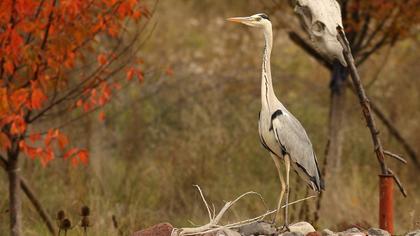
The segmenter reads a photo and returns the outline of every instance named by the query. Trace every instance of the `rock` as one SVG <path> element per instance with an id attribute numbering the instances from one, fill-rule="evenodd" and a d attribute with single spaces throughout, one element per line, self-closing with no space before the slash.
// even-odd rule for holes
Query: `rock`
<path id="1" fill-rule="evenodd" d="M 420 228 L 419 230 L 413 231 L 410 232 L 405 235 L 406 236 L 420 236 Z"/>
<path id="2" fill-rule="evenodd" d="M 366 234 L 362 232 L 349 232 L 343 231 L 345 232 L 340 232 L 336 235 L 341 236 L 366 236 Z"/>
<path id="3" fill-rule="evenodd" d="M 173 229 L 173 227 L 171 224 L 167 223 L 161 223 L 150 227 L 149 228 L 138 231 L 132 234 L 132 236 L 171 236 L 171 233 Z"/>
<path id="4" fill-rule="evenodd" d="M 328 229 L 324 229 L 321 233 L 322 236 L 333 236 L 338 235 L 332 231 Z"/>
<path id="5" fill-rule="evenodd" d="M 290 232 L 298 232 L 304 235 L 308 234 L 309 233 L 314 232 L 316 231 L 312 225 L 310 223 L 306 222 L 302 221 L 304 222 L 299 222 L 289 225 Z"/>
<path id="6" fill-rule="evenodd" d="M 345 231 L 343 232 L 350 233 L 360 233 L 361 232 L 358 228 L 354 227 L 349 229 L 348 229 Z"/>
<path id="7" fill-rule="evenodd" d="M 338 236 L 363 236 L 367 235 L 363 232 L 362 232 L 357 228 L 351 228 L 345 231 L 341 232 L 340 233 L 339 231 Z"/>
<path id="8" fill-rule="evenodd" d="M 286 232 L 282 234 L 279 234 L 279 236 L 305 236 L 303 233 L 299 232 Z"/>
<path id="9" fill-rule="evenodd" d="M 391 236 L 389 232 L 388 231 L 376 228 L 371 228 L 367 231 L 368 235 L 377 236 Z"/>
<path id="10" fill-rule="evenodd" d="M 235 231 L 228 229 L 221 229 L 223 230 L 219 230 L 216 234 L 216 236 L 241 236 L 241 234 Z"/>
<path id="11" fill-rule="evenodd" d="M 315 232 L 311 232 L 305 235 L 308 236 L 322 236 L 322 234 L 320 232 L 316 231 Z"/>
<path id="12" fill-rule="evenodd" d="M 238 229 L 239 233 L 243 235 L 272 235 L 276 233 L 276 229 L 270 224 L 266 222 L 256 222 L 254 223 L 248 224 L 243 226 Z"/>

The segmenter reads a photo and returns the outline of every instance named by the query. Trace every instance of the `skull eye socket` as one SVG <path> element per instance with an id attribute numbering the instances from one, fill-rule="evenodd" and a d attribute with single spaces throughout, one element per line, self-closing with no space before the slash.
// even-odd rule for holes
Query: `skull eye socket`
<path id="1" fill-rule="evenodd" d="M 321 36 L 325 30 L 326 27 L 324 23 L 319 21 L 317 21 L 312 24 L 312 32 L 317 36 Z"/>

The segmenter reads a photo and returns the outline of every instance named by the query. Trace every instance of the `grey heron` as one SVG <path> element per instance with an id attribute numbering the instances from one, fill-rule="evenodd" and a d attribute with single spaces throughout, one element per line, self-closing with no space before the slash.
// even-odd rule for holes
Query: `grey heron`
<path id="1" fill-rule="evenodd" d="M 289 179 L 290 166 L 298 173 L 298 174 L 314 191 L 319 192 L 324 188 L 315 154 L 310 140 L 305 130 L 300 123 L 285 107 L 277 98 L 274 91 L 272 82 L 271 73 L 270 59 L 273 42 L 272 24 L 266 14 L 261 13 L 246 17 L 238 17 L 228 18 L 229 21 L 241 23 L 253 27 L 261 29 L 264 35 L 265 45 L 263 55 L 261 85 L 261 110 L 259 116 L 258 127 L 261 144 L 269 151 L 275 164 L 280 180 L 281 186 L 281 190 L 277 207 L 273 222 L 275 222 L 279 212 L 284 194 L 286 194 L 284 216 L 284 226 L 288 226 Z M 283 159 L 286 171 L 286 182 L 280 170 L 280 164 Z"/>

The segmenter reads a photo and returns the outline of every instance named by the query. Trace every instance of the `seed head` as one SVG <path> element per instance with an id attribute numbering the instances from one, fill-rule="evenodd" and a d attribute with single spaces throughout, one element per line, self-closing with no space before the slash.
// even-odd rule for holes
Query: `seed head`
<path id="1" fill-rule="evenodd" d="M 58 221 L 62 221 L 65 217 L 65 212 L 62 210 L 61 210 L 57 212 L 57 214 L 56 218 Z"/>
<path id="2" fill-rule="evenodd" d="M 67 231 L 68 230 L 71 228 L 71 221 L 68 219 L 66 218 L 62 220 L 60 224 L 60 229 Z"/>
<path id="3" fill-rule="evenodd" d="M 81 216 L 89 216 L 90 214 L 90 208 L 87 206 L 83 206 L 81 209 Z"/>

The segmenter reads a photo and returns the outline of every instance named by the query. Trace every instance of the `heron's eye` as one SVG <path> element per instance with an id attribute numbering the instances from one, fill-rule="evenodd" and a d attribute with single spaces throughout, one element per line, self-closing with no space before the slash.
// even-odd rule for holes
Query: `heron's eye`
<path id="1" fill-rule="evenodd" d="M 261 21 L 263 19 L 261 17 L 257 17 L 256 20 L 257 21 Z"/>

